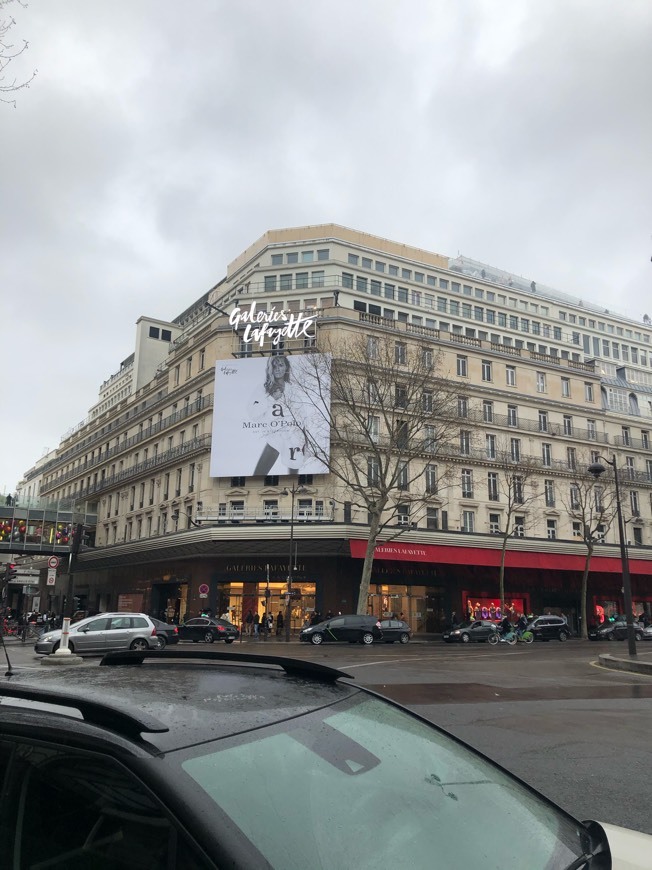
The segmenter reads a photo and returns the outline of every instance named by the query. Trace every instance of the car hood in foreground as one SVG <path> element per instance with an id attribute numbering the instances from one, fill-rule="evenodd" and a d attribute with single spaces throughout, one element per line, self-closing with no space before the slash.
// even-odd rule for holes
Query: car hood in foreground
<path id="1" fill-rule="evenodd" d="M 612 870 L 649 870 L 651 865 L 652 845 L 652 836 L 639 832 L 605 823 L 600 823 L 607 836 L 612 856 Z"/>

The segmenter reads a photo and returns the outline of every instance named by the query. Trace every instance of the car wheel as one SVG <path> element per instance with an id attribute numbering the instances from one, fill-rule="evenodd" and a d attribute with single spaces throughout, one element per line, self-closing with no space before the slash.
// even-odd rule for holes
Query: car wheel
<path id="1" fill-rule="evenodd" d="M 321 644 L 323 640 L 323 635 L 318 632 L 311 634 L 310 639 L 311 643 L 317 645 Z"/>
<path id="2" fill-rule="evenodd" d="M 470 636 L 466 633 L 462 633 L 461 638 L 460 638 L 462 643 L 469 643 L 471 639 L 470 640 Z"/>
<path id="3" fill-rule="evenodd" d="M 370 632 L 364 632 L 362 636 L 361 641 L 364 645 L 369 645 L 373 643 L 374 637 L 373 639 L 373 634 Z"/>
<path id="4" fill-rule="evenodd" d="M 226 644 L 230 644 L 234 642 L 234 638 L 225 638 L 225 642 Z"/>
<path id="5" fill-rule="evenodd" d="M 401 644 L 407 644 L 409 641 L 409 635 L 407 632 L 403 632 L 400 636 L 399 640 Z"/>
<path id="6" fill-rule="evenodd" d="M 567 632 L 563 631 L 562 630 L 559 634 L 559 641 L 561 642 L 565 642 L 568 640 L 569 636 Z"/>
<path id="7" fill-rule="evenodd" d="M 637 641 L 641 641 L 644 639 L 644 635 L 642 632 L 638 631 L 635 632 L 635 637 Z"/>
<path id="8" fill-rule="evenodd" d="M 149 648 L 147 641 L 143 638 L 137 638 L 131 643 L 130 648 L 132 650 L 136 650 L 143 651 Z"/>
<path id="9" fill-rule="evenodd" d="M 214 637 L 212 632 L 208 631 L 207 631 L 204 636 L 204 642 L 209 643 L 213 643 L 214 641 Z"/>
<path id="10" fill-rule="evenodd" d="M 56 653 L 57 651 L 60 647 L 60 643 L 58 642 L 57 642 L 53 645 L 52 652 L 52 653 Z"/>
<path id="11" fill-rule="evenodd" d="M 158 649 L 161 650 L 165 648 L 167 644 L 167 641 L 164 635 L 157 635 L 157 641 Z"/>
<path id="12" fill-rule="evenodd" d="M 612 632 L 608 635 L 607 639 L 610 641 L 615 641 L 616 639 L 615 634 L 616 633 Z"/>

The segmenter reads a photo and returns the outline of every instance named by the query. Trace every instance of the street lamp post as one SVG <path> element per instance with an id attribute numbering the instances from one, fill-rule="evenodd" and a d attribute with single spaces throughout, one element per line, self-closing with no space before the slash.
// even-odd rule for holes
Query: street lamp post
<path id="1" fill-rule="evenodd" d="M 281 495 L 291 495 L 289 550 L 287 585 L 285 624 L 285 641 L 290 643 L 291 627 L 292 597 L 292 584 L 294 532 L 294 516 L 295 498 L 297 493 L 303 493 L 307 491 L 303 486 L 298 486 L 293 485 L 289 490 L 285 488 Z"/>
<path id="2" fill-rule="evenodd" d="M 623 584 L 622 588 L 623 592 L 627 630 L 628 650 L 630 657 L 637 657 L 635 632 L 634 625 L 630 574 L 620 493 L 618 469 L 615 455 L 612 455 L 612 459 L 608 460 L 601 456 L 597 459 L 601 459 L 613 468 L 615 487 L 615 496 L 617 513 L 622 575 Z M 598 480 L 607 469 L 599 462 L 595 462 L 588 467 L 588 471 Z"/>
<path id="3" fill-rule="evenodd" d="M 201 528 L 201 522 L 194 521 L 190 513 L 183 511 L 181 512 L 186 516 L 188 523 L 188 527 L 192 526 L 194 527 Z M 178 523 L 180 516 L 180 512 L 181 511 L 177 510 L 172 513 L 171 517 L 174 521 Z"/>

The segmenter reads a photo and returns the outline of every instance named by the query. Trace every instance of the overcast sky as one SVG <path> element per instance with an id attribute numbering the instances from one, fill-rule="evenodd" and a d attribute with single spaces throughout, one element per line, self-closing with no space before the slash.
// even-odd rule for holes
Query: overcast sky
<path id="1" fill-rule="evenodd" d="M 330 221 L 450 256 L 463 254 L 639 319 L 652 311 L 650 292 L 652 277 L 652 2 L 646 0 L 175 0 L 31 0 L 26 10 L 13 2 L 14 40 L 29 39 L 30 49 L 7 71 L 20 79 L 39 69 L 31 88 L 17 93 L 17 108 L 0 104 L 0 172 L 2 367 L 0 492 L 12 491 L 23 473 L 88 413 L 102 383 L 134 348 L 136 319 L 142 315 L 171 319 L 224 276 L 227 263 L 268 229 Z"/>

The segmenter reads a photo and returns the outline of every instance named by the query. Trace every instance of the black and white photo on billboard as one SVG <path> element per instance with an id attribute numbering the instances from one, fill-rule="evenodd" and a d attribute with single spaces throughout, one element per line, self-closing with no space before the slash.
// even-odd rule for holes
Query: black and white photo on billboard
<path id="1" fill-rule="evenodd" d="M 327 472 L 330 437 L 330 383 L 325 375 L 329 370 L 328 355 L 314 354 L 277 355 L 217 361 L 216 368 L 211 456 L 211 477 L 314 474 Z M 315 378 L 315 364 L 321 361 L 320 378 Z"/>

